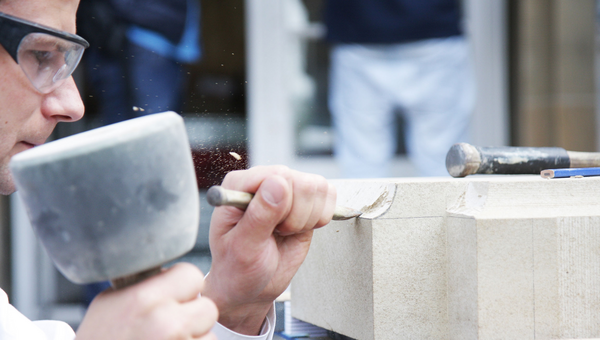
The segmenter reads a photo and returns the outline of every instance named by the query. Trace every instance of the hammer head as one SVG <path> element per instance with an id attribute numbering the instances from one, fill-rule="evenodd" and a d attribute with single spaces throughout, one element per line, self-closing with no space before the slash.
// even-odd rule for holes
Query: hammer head
<path id="1" fill-rule="evenodd" d="M 457 143 L 452 146 L 448 152 L 446 158 L 446 168 L 450 175 L 454 177 L 464 177 L 468 175 L 477 173 L 482 161 L 480 154 L 477 148 L 467 143 Z"/>
<path id="2" fill-rule="evenodd" d="M 59 270 L 70 280 L 79 284 L 108 280 L 134 274 L 172 260 L 191 250 L 195 243 L 199 221 L 199 199 L 190 148 L 182 118 L 172 111 L 143 117 L 92 130 L 55 141 L 15 155 L 11 160 L 10 167 L 18 192 L 24 203 L 35 233 Z"/>

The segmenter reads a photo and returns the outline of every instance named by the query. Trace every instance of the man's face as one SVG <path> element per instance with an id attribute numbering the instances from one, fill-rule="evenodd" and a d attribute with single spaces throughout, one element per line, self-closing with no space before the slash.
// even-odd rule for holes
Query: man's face
<path id="1" fill-rule="evenodd" d="M 8 165 L 11 157 L 18 153 L 43 143 L 50 135 L 57 123 L 61 121 L 76 121 L 82 117 L 84 111 L 83 104 L 72 77 L 68 79 L 60 86 L 52 92 L 45 94 L 40 93 L 31 83 L 21 68 L 1 45 L 0 48 L 0 194 L 11 194 L 15 189 Z M 76 12 L 79 0 L 0 0 L 0 12 L 57 29 L 71 33 L 75 33 Z"/>

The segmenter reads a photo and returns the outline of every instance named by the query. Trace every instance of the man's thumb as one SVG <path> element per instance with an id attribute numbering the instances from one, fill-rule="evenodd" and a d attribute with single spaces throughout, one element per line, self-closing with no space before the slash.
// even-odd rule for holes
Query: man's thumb
<path id="1" fill-rule="evenodd" d="M 283 177 L 275 175 L 267 178 L 262 182 L 257 192 L 246 210 L 237 227 L 241 233 L 249 233 L 244 236 L 253 239 L 258 238 L 263 240 L 271 236 L 275 228 L 280 222 L 288 209 L 288 203 L 291 199 L 291 194 L 288 183 Z"/>

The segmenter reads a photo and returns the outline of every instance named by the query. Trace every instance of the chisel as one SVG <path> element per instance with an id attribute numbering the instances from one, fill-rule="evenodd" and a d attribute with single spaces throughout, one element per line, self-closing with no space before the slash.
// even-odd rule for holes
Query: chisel
<path id="1" fill-rule="evenodd" d="M 216 207 L 224 205 L 227 206 L 233 206 L 242 209 L 246 209 L 254 195 L 249 193 L 227 189 L 220 186 L 211 186 L 207 192 L 207 200 L 210 205 Z M 346 207 L 336 206 L 332 220 L 346 220 L 360 216 L 363 212 Z"/>
<path id="2" fill-rule="evenodd" d="M 459 143 L 452 146 L 446 155 L 446 167 L 450 175 L 454 177 L 463 177 L 473 174 L 540 174 L 541 170 L 550 169 L 577 168 L 600 167 L 600 153 L 568 151 L 558 147 L 480 147 L 465 143 Z"/>

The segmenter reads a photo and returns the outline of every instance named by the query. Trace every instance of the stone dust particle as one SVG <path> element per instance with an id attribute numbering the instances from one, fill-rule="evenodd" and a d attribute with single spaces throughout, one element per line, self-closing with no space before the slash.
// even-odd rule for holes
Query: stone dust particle
<path id="1" fill-rule="evenodd" d="M 229 154 L 235 158 L 236 160 L 240 160 L 243 158 L 240 155 L 235 152 L 229 152 Z"/>

